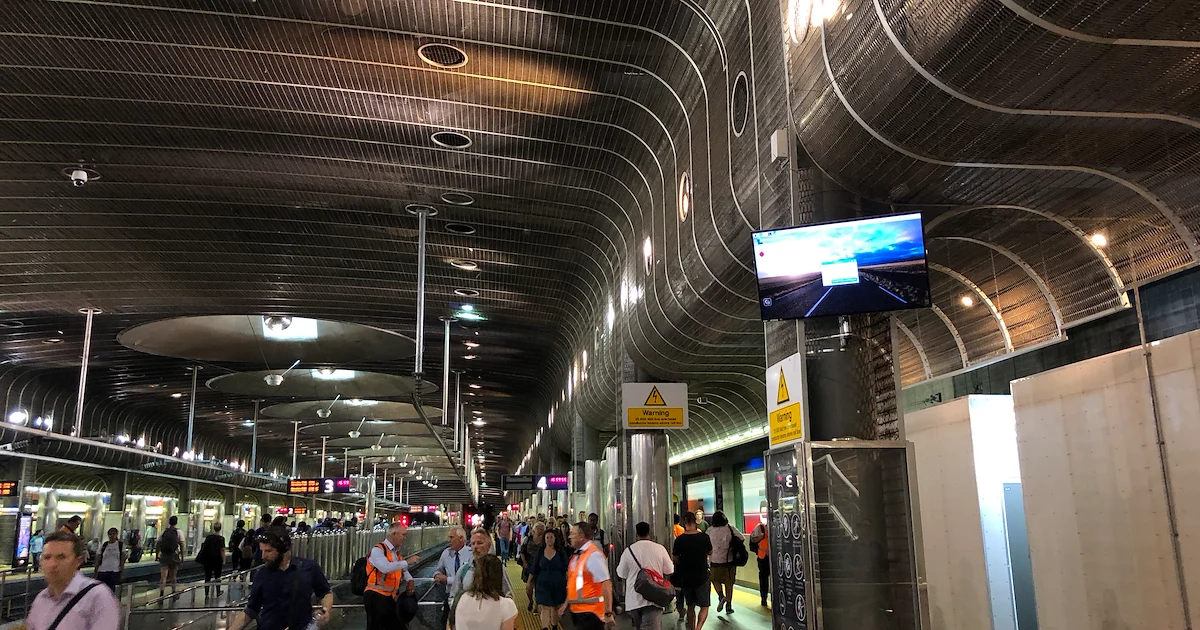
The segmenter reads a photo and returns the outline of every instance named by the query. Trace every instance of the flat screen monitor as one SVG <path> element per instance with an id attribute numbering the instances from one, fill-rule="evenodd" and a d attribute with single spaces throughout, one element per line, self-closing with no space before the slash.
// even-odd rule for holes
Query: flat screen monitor
<path id="1" fill-rule="evenodd" d="M 931 304 L 921 214 L 915 213 L 809 225 L 753 233 L 753 242 L 761 315 L 764 320 L 782 320 L 923 308 Z"/>

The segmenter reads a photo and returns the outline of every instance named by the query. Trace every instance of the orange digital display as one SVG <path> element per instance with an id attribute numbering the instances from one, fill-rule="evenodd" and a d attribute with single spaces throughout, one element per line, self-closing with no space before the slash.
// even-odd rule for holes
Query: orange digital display
<path id="1" fill-rule="evenodd" d="M 353 490 L 350 478 L 299 478 L 288 480 L 288 492 L 292 494 L 321 494 L 348 493 Z"/>
<path id="2" fill-rule="evenodd" d="M 16 496 L 18 491 L 18 481 L 0 481 L 0 496 Z"/>

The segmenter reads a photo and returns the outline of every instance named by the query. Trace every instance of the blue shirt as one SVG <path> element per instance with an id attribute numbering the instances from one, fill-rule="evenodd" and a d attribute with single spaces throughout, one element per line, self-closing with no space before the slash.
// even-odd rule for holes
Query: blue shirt
<path id="1" fill-rule="evenodd" d="M 313 616 L 312 597 L 322 598 L 330 592 L 330 586 L 317 561 L 293 557 L 286 570 L 273 569 L 267 566 L 262 567 L 255 573 L 249 598 L 245 610 L 248 615 L 257 619 L 259 630 L 282 630 L 287 627 L 293 630 L 303 630 L 309 626 Z"/>

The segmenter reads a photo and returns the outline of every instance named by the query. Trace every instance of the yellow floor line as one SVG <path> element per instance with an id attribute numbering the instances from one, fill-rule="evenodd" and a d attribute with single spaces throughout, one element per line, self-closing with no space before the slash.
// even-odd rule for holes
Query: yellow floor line
<path id="1" fill-rule="evenodd" d="M 541 630 L 540 618 L 536 611 L 530 612 L 527 608 L 530 601 L 526 594 L 525 586 L 521 581 L 521 567 L 514 562 L 510 562 L 506 568 L 513 588 L 513 598 L 518 610 L 518 615 L 514 630 Z"/>

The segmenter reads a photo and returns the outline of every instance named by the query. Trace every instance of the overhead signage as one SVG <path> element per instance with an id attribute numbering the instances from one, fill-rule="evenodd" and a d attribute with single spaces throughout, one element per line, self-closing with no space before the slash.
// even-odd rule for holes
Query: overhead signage
<path id="1" fill-rule="evenodd" d="M 0 481 L 0 497 L 6 497 L 17 496 L 19 481 Z"/>
<path id="2" fill-rule="evenodd" d="M 796 353 L 767 368 L 766 397 L 768 405 L 769 441 L 770 446 L 774 447 L 802 440 L 804 436 L 804 416 L 801 401 L 804 389 L 803 370 L 803 355 Z"/>
<path id="3" fill-rule="evenodd" d="M 307 506 L 294 506 L 292 509 L 292 514 L 298 516 L 306 515 L 308 510 Z"/>
<path id="4" fill-rule="evenodd" d="M 349 493 L 353 491 L 350 478 L 300 478 L 288 480 L 288 493 L 295 494 L 320 494 Z"/>
<path id="5" fill-rule="evenodd" d="M 502 490 L 508 491 L 537 490 L 555 491 L 569 489 L 569 477 L 564 474 L 543 474 L 539 475 L 502 475 Z"/>
<path id="6" fill-rule="evenodd" d="M 623 383 L 622 390 L 624 426 L 628 429 L 688 429 L 688 392 L 686 383 Z"/>

